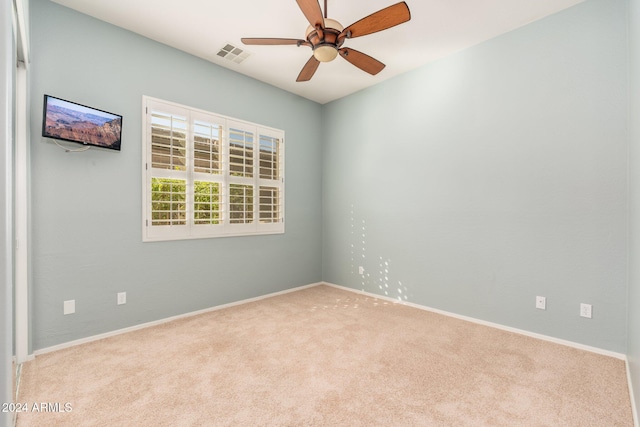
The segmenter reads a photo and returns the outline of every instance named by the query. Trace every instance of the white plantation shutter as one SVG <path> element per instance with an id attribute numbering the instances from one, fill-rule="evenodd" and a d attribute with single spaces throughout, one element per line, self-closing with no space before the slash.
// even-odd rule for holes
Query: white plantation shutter
<path id="1" fill-rule="evenodd" d="M 151 111 L 151 142 L 152 164 L 152 168 L 186 171 L 186 165 L 187 151 L 186 144 L 187 118 L 183 116 L 170 113 Z"/>
<path id="2" fill-rule="evenodd" d="M 258 147 L 259 152 L 258 159 L 258 219 L 261 227 L 266 230 L 277 230 L 284 221 L 284 179 L 282 175 L 284 159 L 283 134 L 266 128 L 258 128 Z"/>
<path id="3" fill-rule="evenodd" d="M 250 130 L 237 129 L 243 126 L 236 123 L 233 124 L 237 125 L 229 129 L 229 166 L 231 176 L 250 178 L 254 176 L 254 144 L 255 134 Z"/>
<path id="4" fill-rule="evenodd" d="M 277 137 L 261 134 L 259 138 L 259 170 L 260 178 L 263 179 L 277 180 L 279 177 L 279 165 L 280 161 L 279 157 L 280 151 L 280 141 Z"/>
<path id="5" fill-rule="evenodd" d="M 193 162 L 192 176 L 193 180 L 193 213 L 192 217 L 193 223 L 192 234 L 196 236 L 201 235 L 206 237 L 213 232 L 219 232 L 224 224 L 222 205 L 222 197 L 224 192 L 223 161 L 224 118 L 202 112 L 190 111 L 192 133 L 191 135 Z"/>
<path id="6" fill-rule="evenodd" d="M 203 181 L 194 181 L 194 225 L 217 225 L 222 224 L 221 209 L 221 187 L 220 183 Z"/>
<path id="7" fill-rule="evenodd" d="M 204 120 L 194 120 L 193 124 L 194 130 L 193 140 L 194 142 L 193 150 L 194 154 L 194 172 L 198 173 L 215 174 L 220 174 L 222 171 L 221 163 L 222 147 L 222 125 L 217 123 L 210 123 Z"/>
<path id="8" fill-rule="evenodd" d="M 275 187 L 259 186 L 259 221 L 262 223 L 276 223 L 280 221 L 280 208 L 281 210 L 280 193 L 279 188 Z"/>
<path id="9" fill-rule="evenodd" d="M 284 133 L 278 130 L 143 96 L 143 112 L 145 116 L 143 146 L 143 241 L 149 241 L 243 235 L 284 233 Z"/>
<path id="10" fill-rule="evenodd" d="M 232 224 L 250 224 L 254 222 L 254 188 L 252 185 L 234 184 L 229 184 L 229 222 Z"/>
<path id="11" fill-rule="evenodd" d="M 182 110 L 172 108 L 158 110 L 151 108 L 147 116 L 148 125 L 146 134 L 149 141 L 147 153 L 151 160 L 145 166 L 148 173 L 145 184 L 150 187 L 147 193 L 150 199 L 146 207 L 148 215 L 146 222 L 154 232 L 152 236 L 167 238 L 186 233 L 188 223 L 187 212 L 188 208 L 187 203 L 187 131 L 188 119 Z"/>
<path id="12" fill-rule="evenodd" d="M 151 225 L 156 226 L 179 226 L 186 225 L 186 180 L 178 179 L 151 177 L 152 187 L 151 191 L 152 197 L 151 207 L 152 213 Z"/>
<path id="13" fill-rule="evenodd" d="M 233 120 L 228 120 L 229 132 L 228 154 L 229 166 L 228 216 L 231 227 L 238 233 L 251 232 L 256 229 L 257 224 L 255 211 L 256 165 L 256 126 L 246 123 Z"/>

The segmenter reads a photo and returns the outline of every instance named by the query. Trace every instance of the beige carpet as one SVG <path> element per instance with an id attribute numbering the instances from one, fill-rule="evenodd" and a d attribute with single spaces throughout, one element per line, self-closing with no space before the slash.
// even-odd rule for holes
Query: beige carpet
<path id="1" fill-rule="evenodd" d="M 18 426 L 430 426 L 633 426 L 625 366 L 623 361 L 443 316 L 326 286 L 320 286 L 201 315 L 43 355 L 24 365 L 18 401 L 59 403 L 60 412 L 31 412 L 18 414 Z M 66 402 L 72 411 L 64 412 Z"/>

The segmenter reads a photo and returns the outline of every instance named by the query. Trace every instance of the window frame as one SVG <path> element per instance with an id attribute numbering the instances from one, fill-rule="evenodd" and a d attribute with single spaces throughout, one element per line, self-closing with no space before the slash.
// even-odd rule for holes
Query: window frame
<path id="1" fill-rule="evenodd" d="M 283 234 L 285 230 L 285 176 L 285 132 L 281 130 L 143 95 L 142 101 L 142 241 L 146 242 L 257 235 Z M 153 167 L 152 116 L 153 112 L 186 118 L 185 143 L 185 170 Z M 185 225 L 153 225 L 153 209 L 152 178 L 185 180 Z M 213 125 L 219 125 L 221 134 L 218 163 L 220 172 L 197 172 L 194 138 L 196 134 L 194 127 L 195 121 Z M 218 193 L 219 219 L 217 224 L 196 224 L 196 182 L 218 183 Z M 238 176 L 230 172 L 232 167 L 239 168 L 237 163 L 231 165 L 230 158 L 231 145 L 230 138 L 231 129 L 237 129 L 251 134 L 252 160 L 245 167 L 252 166 L 252 176 Z M 232 198 L 231 189 L 232 185 L 247 185 L 252 187 L 251 211 L 244 211 L 244 215 L 251 216 L 251 223 L 232 223 L 231 218 L 230 203 Z M 277 162 L 275 171 L 276 179 L 261 178 L 261 142 L 263 138 L 275 138 Z M 275 188 L 276 198 L 261 197 L 261 188 L 267 194 Z M 261 200 L 273 201 L 270 205 L 261 205 Z M 274 211 L 276 215 L 276 219 L 271 221 Z M 236 215 L 243 218 L 242 211 Z"/>

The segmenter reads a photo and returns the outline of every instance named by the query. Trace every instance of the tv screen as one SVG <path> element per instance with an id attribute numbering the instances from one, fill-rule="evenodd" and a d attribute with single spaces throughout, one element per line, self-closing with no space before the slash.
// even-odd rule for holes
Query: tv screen
<path id="1" fill-rule="evenodd" d="M 57 139 L 78 143 L 89 146 L 94 146 L 116 150 L 120 150 L 121 142 L 122 116 L 44 94 L 44 109 L 42 131 L 42 136 Z"/>

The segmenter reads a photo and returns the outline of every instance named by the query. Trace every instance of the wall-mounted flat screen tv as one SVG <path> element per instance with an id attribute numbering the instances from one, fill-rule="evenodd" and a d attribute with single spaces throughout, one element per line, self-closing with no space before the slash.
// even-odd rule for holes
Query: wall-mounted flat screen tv
<path id="1" fill-rule="evenodd" d="M 122 116 L 44 94 L 44 108 L 42 130 L 42 136 L 67 141 L 78 143 L 88 146 L 93 146 L 116 150 L 120 150 L 121 144 Z"/>

